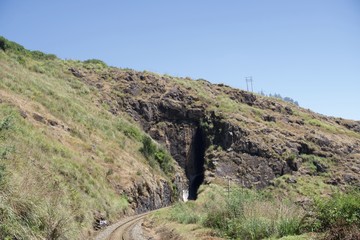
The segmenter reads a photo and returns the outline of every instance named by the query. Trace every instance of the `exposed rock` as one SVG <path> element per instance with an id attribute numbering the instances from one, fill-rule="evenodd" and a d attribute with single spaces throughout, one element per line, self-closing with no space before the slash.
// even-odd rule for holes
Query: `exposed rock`
<path id="1" fill-rule="evenodd" d="M 345 128 L 354 131 L 358 131 L 359 122 L 332 118 L 320 115 L 287 103 L 259 96 L 221 84 L 213 85 L 208 82 L 200 80 L 194 85 L 178 83 L 189 81 L 185 79 L 179 79 L 175 81 L 170 77 L 138 72 L 130 70 L 123 71 L 112 69 L 110 73 L 105 73 L 99 77 L 97 73 L 80 71 L 79 78 L 92 86 L 101 85 L 101 96 L 100 100 L 110 106 L 110 111 L 115 115 L 125 112 L 141 125 L 144 130 L 154 139 L 166 147 L 177 162 L 185 171 L 190 184 L 199 181 L 211 182 L 215 178 L 223 178 L 230 176 L 237 184 L 248 187 L 264 187 L 270 184 L 273 179 L 288 173 L 296 172 L 297 175 L 314 175 L 325 172 L 345 172 L 350 175 L 338 174 L 342 176 L 338 184 L 357 181 L 349 176 L 355 172 L 350 169 L 357 169 L 359 164 L 354 162 L 355 168 L 348 167 L 344 162 L 360 153 L 360 142 L 346 136 Z M 313 162 L 316 168 L 316 172 L 301 165 L 301 155 L 312 155 L 325 158 L 338 159 L 337 168 L 318 161 Z M 147 202 L 140 197 L 138 205 L 155 207 L 155 203 Z M 337 126 L 345 136 L 333 134 L 337 129 L 328 126 Z M 221 108 L 232 107 L 238 103 L 239 108 L 235 107 L 233 112 Z M 106 89 L 113 89 L 124 94 L 116 95 Z M 295 158 L 287 158 L 289 153 L 294 154 Z M 223 97 L 226 105 L 219 101 Z M 260 111 L 263 117 L 258 118 Z M 152 189 L 151 194 L 157 194 Z"/>
<path id="2" fill-rule="evenodd" d="M 46 119 L 44 117 L 37 113 L 33 113 L 33 118 L 37 121 L 42 123 L 46 123 Z"/>
<path id="3" fill-rule="evenodd" d="M 266 115 L 263 117 L 264 121 L 272 122 L 276 122 L 276 118 L 274 116 L 268 115 Z"/>
<path id="4" fill-rule="evenodd" d="M 359 180 L 358 177 L 355 176 L 350 174 L 344 174 L 343 177 L 344 181 L 349 184 L 359 184 Z"/>
<path id="5" fill-rule="evenodd" d="M 360 134 L 360 121 L 351 121 L 342 119 L 338 119 L 337 121 L 336 119 L 336 123 L 340 124 L 340 125 L 344 126 L 350 130 L 357 132 L 359 132 Z"/>
<path id="6" fill-rule="evenodd" d="M 292 184 L 297 183 L 297 181 L 295 177 L 290 177 L 285 180 L 287 183 L 291 183 Z"/>
<path id="7" fill-rule="evenodd" d="M 334 185 L 335 186 L 340 184 L 341 182 L 342 181 L 338 178 L 334 178 L 330 179 L 324 182 L 327 184 Z"/>
<path id="8" fill-rule="evenodd" d="M 285 109 L 286 113 L 290 115 L 294 114 L 293 113 L 293 111 L 290 107 L 286 106 Z"/>
<path id="9" fill-rule="evenodd" d="M 292 171 L 298 171 L 301 165 L 302 160 L 299 158 L 288 158 L 290 159 L 286 159 L 288 160 L 286 161 L 288 165 Z"/>
<path id="10" fill-rule="evenodd" d="M 49 119 L 48 122 L 51 126 L 57 126 L 58 124 L 59 123 L 55 120 L 53 120 Z"/>
<path id="11" fill-rule="evenodd" d="M 146 181 L 138 182 L 134 182 L 131 188 L 126 189 L 119 191 L 122 192 L 129 196 L 129 202 L 136 213 L 141 213 L 167 206 L 171 204 L 174 200 L 175 195 L 171 187 L 168 182 L 163 180 L 159 180 L 159 182 L 155 183 L 151 183 Z"/>
<path id="12" fill-rule="evenodd" d="M 27 118 L 27 114 L 26 111 L 22 110 L 20 110 L 20 114 L 24 119 Z M 0 103 L 1 103 L 1 102 L 0 101 Z"/>
<path id="13" fill-rule="evenodd" d="M 327 166 L 322 163 L 318 162 L 320 161 L 314 160 L 313 163 L 315 165 L 316 169 L 316 171 L 322 173 L 327 172 Z"/>
<path id="14" fill-rule="evenodd" d="M 69 70 L 75 77 L 79 77 L 80 78 L 84 77 L 84 74 L 80 72 L 80 70 L 79 69 L 71 68 Z"/>

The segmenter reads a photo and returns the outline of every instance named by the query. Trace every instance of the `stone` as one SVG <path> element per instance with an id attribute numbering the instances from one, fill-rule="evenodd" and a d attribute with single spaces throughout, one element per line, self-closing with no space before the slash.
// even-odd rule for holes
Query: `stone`
<path id="1" fill-rule="evenodd" d="M 46 123 L 46 119 L 44 117 L 37 113 L 33 113 L 33 118 L 37 121 L 42 123 Z"/>
<path id="2" fill-rule="evenodd" d="M 52 126 L 57 126 L 58 124 L 59 123 L 55 120 L 50 120 L 49 118 L 48 123 Z"/>
<path id="3" fill-rule="evenodd" d="M 20 114 L 24 119 L 27 118 L 27 114 L 26 111 L 22 110 L 20 110 Z M 1 102 L 0 101 L 0 103 L 1 103 Z"/>
<path id="4" fill-rule="evenodd" d="M 297 182 L 297 181 L 295 177 L 290 177 L 286 179 L 285 182 L 292 184 L 298 183 Z"/>
<path id="5" fill-rule="evenodd" d="M 327 172 L 327 166 L 322 163 L 318 162 L 320 161 L 314 160 L 313 163 L 315 165 L 317 173 L 318 172 L 323 173 Z"/>
<path id="6" fill-rule="evenodd" d="M 263 115 L 263 120 L 265 121 L 272 122 L 276 122 L 276 118 L 273 116 L 269 115 L 265 115 L 264 117 Z"/>

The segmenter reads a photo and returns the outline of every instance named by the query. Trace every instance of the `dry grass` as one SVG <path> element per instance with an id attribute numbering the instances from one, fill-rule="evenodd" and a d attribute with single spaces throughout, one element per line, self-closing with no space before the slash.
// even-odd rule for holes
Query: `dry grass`
<path id="1" fill-rule="evenodd" d="M 285 200 L 268 198 L 256 192 L 242 189 L 233 189 L 228 200 L 225 188 L 215 185 L 201 186 L 199 197 L 196 202 L 179 203 L 172 208 L 157 214 L 154 218 L 156 222 L 160 225 L 167 220 L 177 222 L 176 232 L 181 232 L 181 228 L 188 228 L 191 226 L 195 226 L 199 229 L 206 231 L 209 227 L 216 230 L 218 236 L 234 239 L 262 239 L 266 237 L 278 237 L 295 234 L 299 234 L 300 222 L 304 213 L 299 207 L 289 201 Z"/>
<path id="2" fill-rule="evenodd" d="M 124 213 L 128 207 L 127 197 L 117 192 L 132 186 L 133 181 L 139 178 L 156 183 L 154 176 L 161 175 L 159 171 L 151 169 L 139 150 L 142 145 L 138 136 L 144 134 L 135 124 L 124 118 L 114 116 L 98 104 L 99 98 L 96 91 L 73 77 L 68 71 L 68 63 L 57 59 L 45 63 L 25 57 L 26 64 L 20 64 L 11 56 L 0 50 L 0 122 L 7 118 L 11 118 L 11 128 L 1 131 L 0 151 L 1 155 L 0 164 L 0 238 L 12 237 L 34 239 L 46 238 L 53 239 L 69 239 L 86 238 L 91 234 L 92 222 L 95 214 L 101 214 L 110 220 L 115 220 Z M 45 71 L 33 70 L 35 65 L 41 66 Z M 142 176 L 136 174 L 137 169 L 142 169 Z"/>

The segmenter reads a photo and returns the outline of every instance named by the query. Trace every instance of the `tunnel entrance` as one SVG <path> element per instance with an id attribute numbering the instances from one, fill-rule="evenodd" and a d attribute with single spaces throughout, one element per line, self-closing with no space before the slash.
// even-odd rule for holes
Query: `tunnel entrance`
<path id="1" fill-rule="evenodd" d="M 204 173 L 205 149 L 206 149 L 205 145 L 205 141 L 203 131 L 200 126 L 198 127 L 193 137 L 190 149 L 190 153 L 189 158 L 186 165 L 186 174 L 189 181 L 189 195 L 188 200 L 197 200 L 197 193 L 198 189 L 204 180 Z"/>

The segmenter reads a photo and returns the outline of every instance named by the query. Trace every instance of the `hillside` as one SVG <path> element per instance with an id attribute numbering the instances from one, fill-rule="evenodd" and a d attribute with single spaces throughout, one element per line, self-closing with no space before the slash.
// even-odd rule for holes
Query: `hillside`
<path id="1" fill-rule="evenodd" d="M 275 178 L 289 174 L 299 177 L 299 185 L 305 181 L 312 183 L 319 181 L 328 186 L 359 185 L 360 149 L 360 122 L 324 116 L 279 100 L 260 96 L 220 84 L 215 85 L 203 80 L 195 80 L 156 75 L 152 73 L 112 68 L 103 68 L 99 70 L 74 65 L 69 71 L 88 86 L 94 87 L 99 90 L 101 101 L 114 116 L 122 115 L 124 111 L 133 119 L 154 139 L 166 147 L 174 158 L 186 172 L 191 185 L 196 189 L 204 177 L 206 182 L 223 179 L 228 176 L 236 183 L 246 187 L 262 188 L 274 183 Z"/>
<path id="2" fill-rule="evenodd" d="M 229 178 L 234 185 L 257 189 L 266 188 L 292 198 L 301 203 L 316 195 L 326 196 L 337 190 L 345 190 L 350 186 L 360 187 L 360 122 L 324 116 L 280 100 L 261 96 L 220 84 L 212 84 L 204 80 L 195 80 L 111 67 L 99 60 L 77 61 L 59 59 L 53 55 L 30 50 L 0 37 L 0 238 L 35 239 L 85 239 L 95 234 L 91 224 L 101 215 L 112 222 L 124 215 L 158 208 L 176 202 L 184 189 L 189 189 L 189 199 L 197 199 L 200 185 L 213 183 L 226 186 Z"/>
<path id="3" fill-rule="evenodd" d="M 177 169 L 172 159 L 166 159 L 172 171 L 165 173 L 156 162 L 150 166 L 148 160 L 140 151 L 145 134 L 136 123 L 125 114 L 118 116 L 113 115 L 102 102 L 100 93 L 97 89 L 87 85 L 73 76 L 68 69 L 77 63 L 58 59 L 52 55 L 48 55 L 38 52 L 31 52 L 14 43 L 1 39 L 0 62 L 0 152 L 1 162 L 0 238 L 13 237 L 20 239 L 38 239 L 42 238 L 57 239 L 71 239 L 78 238 L 85 239 L 92 234 L 92 224 L 97 217 L 104 217 L 111 221 L 131 212 L 141 212 L 167 205 L 175 199 L 178 191 L 174 191 L 183 179 L 181 170 Z M 161 153 L 167 157 L 164 151 L 151 142 L 156 149 L 156 153 Z M 92 67 L 97 65 L 83 64 Z"/>

